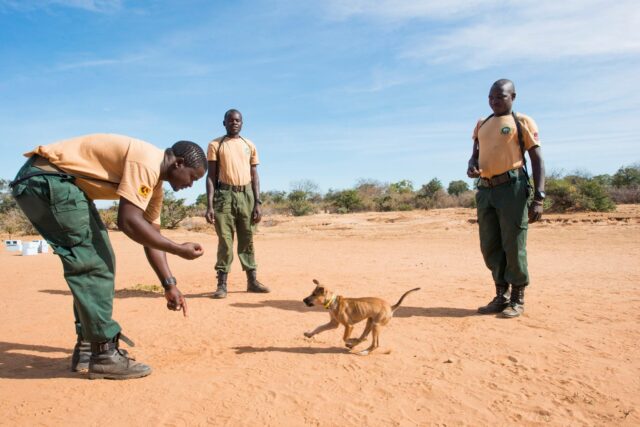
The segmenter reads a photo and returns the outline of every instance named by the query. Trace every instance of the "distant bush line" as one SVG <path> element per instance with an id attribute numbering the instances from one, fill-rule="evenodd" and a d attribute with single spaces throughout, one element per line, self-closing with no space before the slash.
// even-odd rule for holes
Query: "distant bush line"
<path id="1" fill-rule="evenodd" d="M 475 193 L 464 180 L 452 181 L 445 187 L 440 180 L 434 178 L 417 188 L 410 180 L 387 183 L 369 179 L 361 179 L 352 188 L 340 190 L 331 189 L 323 195 L 316 183 L 306 180 L 293 183 L 289 192 L 283 191 L 269 191 L 261 193 L 263 213 L 302 216 L 323 212 L 336 213 L 405 211 L 423 209 L 435 209 L 456 207 L 475 208 Z M 616 173 L 593 176 L 586 172 L 575 172 L 570 174 L 552 173 L 546 177 L 546 189 L 545 212 L 574 212 L 587 211 L 604 212 L 614 210 L 617 204 L 631 204 L 640 203 L 640 163 L 621 167 Z M 185 199 L 177 198 L 173 192 L 166 190 L 161 218 L 161 228 L 171 229 L 181 227 L 198 232 L 207 226 L 201 221 L 195 221 L 193 217 L 203 217 L 206 210 L 206 194 L 201 194 L 193 205 L 187 205 Z M 10 193 L 7 180 L 0 180 L 0 232 L 11 235 L 38 234 L 16 204 Z M 117 229 L 117 202 L 111 207 L 100 211 L 103 222 L 110 229 Z"/>

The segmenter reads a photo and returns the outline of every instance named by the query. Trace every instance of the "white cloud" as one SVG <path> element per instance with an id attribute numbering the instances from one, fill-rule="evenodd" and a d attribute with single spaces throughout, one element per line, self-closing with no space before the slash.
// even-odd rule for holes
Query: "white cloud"
<path id="1" fill-rule="evenodd" d="M 117 11 L 121 9 L 123 4 L 123 0 L 0 0 L 0 10 L 5 9 L 11 9 L 21 11 L 30 11 L 40 9 L 48 9 L 54 7 L 58 7 L 75 8 L 97 13 L 108 13 Z"/>
<path id="2" fill-rule="evenodd" d="M 493 8 L 498 5 L 511 2 L 495 0 L 459 0 L 437 1 L 403 0 L 332 0 L 328 2 L 330 14 L 337 19 L 346 19 L 356 16 L 364 16 L 386 21 L 399 21 L 411 19 L 446 19 L 453 18 L 458 19 L 472 14 L 486 7 Z"/>
<path id="3" fill-rule="evenodd" d="M 330 14 L 342 20 L 359 16 L 396 25 L 415 20 L 432 20 L 444 25 L 434 29 L 425 24 L 425 29 L 402 49 L 402 56 L 434 63 L 460 63 L 468 68 L 477 69 L 523 61 L 529 62 L 550 61 L 562 58 L 582 58 L 627 56 L 640 54 L 640 3 L 636 0 L 621 0 L 614 2 L 603 0 L 536 0 L 507 1 L 481 0 L 470 1 L 454 0 L 448 2 L 399 0 L 347 0 L 331 2 Z"/>
<path id="4" fill-rule="evenodd" d="M 120 58 L 81 60 L 60 64 L 54 68 L 54 71 L 65 71 L 73 69 L 86 68 L 110 66 L 114 66 L 138 62 L 144 60 L 149 55 L 139 55 L 135 56 L 128 56 Z"/>

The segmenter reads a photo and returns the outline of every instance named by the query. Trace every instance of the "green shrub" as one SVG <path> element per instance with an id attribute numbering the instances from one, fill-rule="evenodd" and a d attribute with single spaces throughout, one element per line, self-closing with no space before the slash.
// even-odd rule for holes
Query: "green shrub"
<path id="1" fill-rule="evenodd" d="M 117 230 L 118 228 L 117 224 L 118 214 L 118 203 L 114 202 L 112 206 L 106 209 L 100 209 L 99 212 L 102 221 L 108 230 Z"/>
<path id="2" fill-rule="evenodd" d="M 578 183 L 578 190 L 579 196 L 577 210 L 590 211 L 598 211 L 603 212 L 615 210 L 615 205 L 611 200 L 604 187 L 595 180 L 589 180 Z"/>
<path id="3" fill-rule="evenodd" d="M 626 167 L 621 167 L 614 175 L 612 181 L 612 185 L 617 188 L 624 187 L 640 187 L 640 164 L 636 164 Z"/>
<path id="4" fill-rule="evenodd" d="M 161 215 L 161 228 L 172 229 L 176 229 L 181 222 L 192 214 L 193 208 L 184 204 L 185 200 L 184 198 L 178 199 L 172 191 L 165 191 Z"/>
<path id="5" fill-rule="evenodd" d="M 363 210 L 364 205 L 359 193 L 356 189 L 351 189 L 349 190 L 344 190 L 335 192 L 330 190 L 325 197 L 325 201 L 338 213 L 344 213 L 355 212 Z"/>
<path id="6" fill-rule="evenodd" d="M 447 192 L 449 195 L 458 196 L 463 193 L 469 191 L 469 186 L 466 181 L 459 180 L 455 180 L 457 181 L 452 181 L 450 182 L 448 187 Z"/>
<path id="7" fill-rule="evenodd" d="M 587 178 L 580 176 L 571 175 L 561 179 L 555 178 L 548 179 L 546 183 L 546 192 L 549 198 L 545 203 L 546 209 L 551 212 L 592 211 L 610 211 L 615 209 L 615 205 L 609 196 L 604 186 L 600 184 L 597 180 Z"/>

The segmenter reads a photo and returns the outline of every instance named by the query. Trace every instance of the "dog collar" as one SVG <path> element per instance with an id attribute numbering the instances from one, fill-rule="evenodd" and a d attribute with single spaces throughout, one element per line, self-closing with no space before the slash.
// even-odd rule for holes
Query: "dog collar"
<path id="1" fill-rule="evenodd" d="M 335 294 L 333 294 L 330 300 L 326 302 L 325 301 L 324 308 L 328 310 L 335 301 L 337 297 L 337 295 Z"/>

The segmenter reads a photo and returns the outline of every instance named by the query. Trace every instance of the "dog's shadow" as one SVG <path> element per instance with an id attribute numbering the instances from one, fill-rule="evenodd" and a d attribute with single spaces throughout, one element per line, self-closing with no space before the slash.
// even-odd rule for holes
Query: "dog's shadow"
<path id="1" fill-rule="evenodd" d="M 401 306 L 394 312 L 394 317 L 398 318 L 419 317 L 448 318 L 457 318 L 473 316 L 478 314 L 475 309 L 470 309 L 450 307 L 423 307 Z M 313 311 L 320 312 L 325 310 L 320 306 L 306 307 L 302 301 L 294 300 L 266 300 L 259 303 L 232 303 L 231 306 L 242 308 L 260 308 L 269 307 L 288 311 L 305 312 Z"/>
<path id="2" fill-rule="evenodd" d="M 347 354 L 350 352 L 348 348 L 333 347 L 323 348 L 301 347 L 281 347 L 273 346 L 263 347 L 243 346 L 234 347 L 236 354 L 271 352 L 293 353 L 300 354 Z"/>
<path id="3" fill-rule="evenodd" d="M 61 378 L 75 378 L 82 379 L 82 375 L 70 371 L 70 349 L 38 345 L 33 345 L 17 343 L 0 342 L 0 378 L 17 379 L 38 379 Z M 64 353 L 64 356 L 53 355 L 53 353 Z"/>

